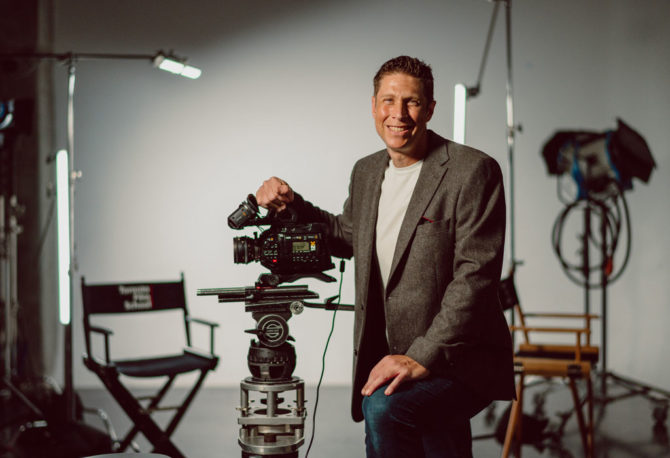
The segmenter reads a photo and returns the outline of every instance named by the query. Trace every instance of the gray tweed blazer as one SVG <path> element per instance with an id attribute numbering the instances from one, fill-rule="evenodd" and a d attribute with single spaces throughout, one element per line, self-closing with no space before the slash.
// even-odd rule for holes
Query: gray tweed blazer
<path id="1" fill-rule="evenodd" d="M 400 230 L 387 286 L 384 292 L 378 280 L 374 239 L 381 184 L 389 158 L 385 149 L 359 160 L 352 171 L 348 198 L 340 215 L 333 215 L 314 206 L 296 194 L 294 205 L 301 221 L 326 222 L 332 255 L 355 258 L 355 327 L 354 332 L 352 417 L 357 421 L 362 420 L 360 391 L 371 369 L 385 353 L 406 354 L 435 373 L 449 373 L 486 399 L 513 399 L 514 382 L 510 333 L 497 296 L 497 286 L 500 279 L 505 234 L 505 205 L 501 171 L 497 162 L 483 152 L 446 140 L 429 130 L 429 149 Z M 378 314 L 370 313 L 376 308 L 384 310 L 388 340 L 378 338 L 384 334 Z"/>

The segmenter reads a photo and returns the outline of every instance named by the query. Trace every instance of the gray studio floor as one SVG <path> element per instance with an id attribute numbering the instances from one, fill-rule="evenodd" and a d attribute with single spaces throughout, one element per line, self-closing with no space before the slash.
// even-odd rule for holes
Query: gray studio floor
<path id="1" fill-rule="evenodd" d="M 234 388 L 205 388 L 198 395 L 173 437 L 175 444 L 190 458 L 237 457 L 241 456 L 237 441 L 238 428 L 236 408 L 239 404 L 239 391 Z M 608 404 L 604 411 L 597 409 L 596 449 L 598 457 L 618 458 L 633 457 L 670 457 L 670 447 L 655 440 L 653 432 L 654 421 L 653 417 L 655 404 L 640 396 L 634 396 Z M 309 456 L 315 458 L 364 457 L 364 436 L 362 423 L 353 423 L 349 416 L 349 387 L 322 387 L 316 420 L 316 436 Z M 561 442 L 544 441 L 552 446 L 540 451 L 531 446 L 523 446 L 523 456 L 528 458 L 557 456 L 566 457 L 583 457 L 575 420 L 573 415 L 567 420 Z M 124 433 L 129 425 L 129 421 L 107 393 L 102 389 L 77 390 L 85 406 L 105 409 L 117 433 Z M 560 423 L 558 413 L 570 410 L 571 402 L 567 388 L 558 385 L 551 388 L 545 399 L 544 410 L 549 422 L 548 432 L 555 430 Z M 487 425 L 486 410 L 472 420 L 473 436 L 489 434 L 495 429 L 495 423 L 507 404 L 501 403 L 496 405 L 494 425 Z M 494 439 L 474 440 L 474 457 L 500 457 L 501 445 Z M 315 395 L 315 387 L 308 387 L 306 391 L 309 413 L 307 421 L 306 442 L 300 449 L 300 458 L 304 457 L 311 432 L 312 412 Z M 526 397 L 525 412 L 533 412 L 536 397 L 531 390 Z M 103 427 L 100 421 L 95 415 L 86 415 L 86 421 L 91 425 Z M 151 448 L 143 438 L 137 441 L 143 451 L 148 452 Z M 622 392 L 620 388 L 610 387 L 608 394 Z"/>

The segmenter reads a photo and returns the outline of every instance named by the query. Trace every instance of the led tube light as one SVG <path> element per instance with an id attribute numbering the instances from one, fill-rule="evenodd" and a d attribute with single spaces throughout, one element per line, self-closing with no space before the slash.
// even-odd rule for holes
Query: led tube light
<path id="1" fill-rule="evenodd" d="M 154 60 L 154 64 L 160 69 L 166 71 L 192 79 L 196 79 L 200 77 L 202 72 L 200 69 L 186 64 L 175 59 L 158 53 Z"/>
<path id="2" fill-rule="evenodd" d="M 69 324 L 71 319 L 70 314 L 70 235 L 69 217 L 70 215 L 69 188 L 69 174 L 68 155 L 66 150 L 61 150 L 57 152 L 56 161 L 57 224 L 58 236 L 58 262 L 59 306 L 59 316 L 60 322 L 64 325 Z"/>
<path id="3" fill-rule="evenodd" d="M 465 85 L 461 83 L 455 84 L 454 97 L 454 114 L 453 137 L 454 141 L 461 144 L 465 143 L 465 120 L 467 96 L 467 89 Z"/>

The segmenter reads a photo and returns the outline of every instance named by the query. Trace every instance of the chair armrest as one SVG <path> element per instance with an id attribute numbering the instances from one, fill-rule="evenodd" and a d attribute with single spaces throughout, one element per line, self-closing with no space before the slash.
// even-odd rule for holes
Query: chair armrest
<path id="1" fill-rule="evenodd" d="M 190 317 L 191 316 L 187 317 L 186 318 L 187 321 L 201 324 L 206 325 L 212 327 L 218 327 L 219 325 L 220 324 L 216 323 L 206 320 L 198 318 Z"/>
<path id="2" fill-rule="evenodd" d="M 555 313 L 533 312 L 524 312 L 524 317 L 534 317 L 557 318 L 576 318 L 593 319 L 597 319 L 601 316 L 594 314 L 590 314 L 568 313 Z"/>
<path id="3" fill-rule="evenodd" d="M 107 335 L 105 336 L 113 335 L 113 331 L 111 329 L 99 326 L 88 326 L 91 331 Z"/>
<path id="4" fill-rule="evenodd" d="M 540 327 L 518 326 L 509 326 L 510 330 L 517 331 L 536 332 L 559 333 L 570 333 L 587 334 L 592 332 L 589 329 L 585 328 L 575 328 L 553 327 Z"/>
<path id="5" fill-rule="evenodd" d="M 111 329 L 100 326 L 89 326 L 90 331 L 98 333 L 103 334 L 104 338 L 104 347 L 105 359 L 106 365 L 110 363 L 109 339 L 109 336 L 113 335 L 113 331 Z"/>
<path id="6" fill-rule="evenodd" d="M 210 354 L 214 357 L 214 329 L 219 326 L 219 324 L 206 320 L 198 318 L 187 316 L 186 321 L 190 323 L 191 322 L 209 326 L 210 330 Z"/>
<path id="7" fill-rule="evenodd" d="M 584 333 L 587 337 L 592 333 L 590 329 L 583 328 L 545 327 L 533 327 L 512 325 L 508 327 L 512 331 L 534 332 L 557 333 L 570 333 L 575 334 L 576 338 L 575 351 L 575 358 L 577 361 L 581 361 L 581 350 L 582 348 L 581 337 Z"/>

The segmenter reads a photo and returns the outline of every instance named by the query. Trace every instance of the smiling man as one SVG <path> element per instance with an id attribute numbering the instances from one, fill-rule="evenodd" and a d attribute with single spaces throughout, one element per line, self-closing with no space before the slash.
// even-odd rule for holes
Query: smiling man
<path id="1" fill-rule="evenodd" d="M 331 252 L 338 257 L 355 257 L 356 303 L 353 356 L 354 360 L 352 414 L 355 421 L 365 420 L 367 458 L 421 457 L 425 458 L 472 457 L 469 419 L 495 399 L 511 399 L 514 395 L 511 339 L 497 295 L 504 246 L 505 208 L 501 172 L 497 162 L 483 152 L 449 141 L 427 129 L 435 107 L 431 67 L 416 58 L 400 56 L 384 63 L 373 79 L 372 112 L 376 129 L 386 148 L 358 161 L 352 172 L 348 198 L 340 215 L 334 215 L 310 204 L 281 179 L 273 177 L 265 181 L 256 194 L 259 205 L 279 212 L 291 203 L 301 222 L 324 222 L 328 228 Z"/>

